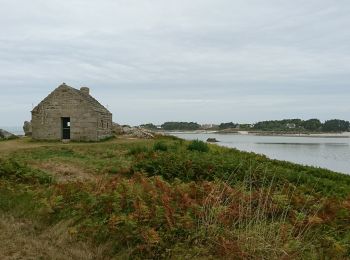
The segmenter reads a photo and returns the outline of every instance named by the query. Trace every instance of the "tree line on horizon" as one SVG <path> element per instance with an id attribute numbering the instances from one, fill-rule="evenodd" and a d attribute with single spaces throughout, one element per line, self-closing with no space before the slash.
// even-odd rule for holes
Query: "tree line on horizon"
<path id="1" fill-rule="evenodd" d="M 322 122 L 318 119 L 311 119 L 307 120 L 297 119 L 284 119 L 282 120 L 271 120 L 258 122 L 254 124 L 242 124 L 231 122 L 222 123 L 217 125 L 201 125 L 196 122 L 167 122 L 163 123 L 160 127 L 155 125 L 151 123 L 141 125 L 139 126 L 151 130 L 155 130 L 160 129 L 169 131 L 176 130 L 182 130 L 189 131 L 205 129 L 217 130 L 234 129 L 248 130 L 267 131 L 298 131 L 321 132 L 343 132 L 350 131 L 350 125 L 349 121 L 337 119 L 326 120 L 325 122 Z"/>
<path id="2" fill-rule="evenodd" d="M 287 119 L 283 120 L 278 120 L 264 121 L 256 123 L 253 128 L 258 130 L 269 131 L 273 131 L 298 130 L 305 130 L 315 132 L 344 132 L 350 130 L 350 125 L 349 121 L 342 120 L 338 119 L 327 120 L 323 123 L 318 119 L 300 120 L 302 119 Z"/>

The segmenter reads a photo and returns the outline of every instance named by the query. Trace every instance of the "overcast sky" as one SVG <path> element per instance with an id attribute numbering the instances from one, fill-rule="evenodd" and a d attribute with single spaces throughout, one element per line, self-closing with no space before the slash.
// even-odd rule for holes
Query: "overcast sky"
<path id="1" fill-rule="evenodd" d="M 135 125 L 148 122 L 160 123 L 166 121 L 196 121 L 202 123 L 230 121 L 239 122 L 252 122 L 270 119 L 295 118 L 318 118 L 323 119 L 338 118 L 350 120 L 350 0 L 267 0 L 98 0 L 0 0 L 0 126 L 18 126 L 30 118 L 30 110 L 62 82 L 74 87 L 89 86 L 91 94 L 110 109 L 116 122 Z"/>

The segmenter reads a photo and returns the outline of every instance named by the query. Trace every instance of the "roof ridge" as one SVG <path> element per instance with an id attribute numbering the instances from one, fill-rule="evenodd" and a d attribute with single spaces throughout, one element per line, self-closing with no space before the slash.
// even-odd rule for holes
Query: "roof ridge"
<path id="1" fill-rule="evenodd" d="M 93 97 L 89 94 L 86 94 L 84 93 L 80 90 L 67 85 L 64 83 L 63 83 L 60 85 L 55 89 L 45 98 L 32 110 L 32 112 L 38 109 L 39 106 L 43 103 L 54 93 L 61 88 L 65 88 L 73 92 L 78 95 L 91 105 L 93 110 L 101 112 L 110 113 L 111 115 L 111 112 L 98 101 Z"/>

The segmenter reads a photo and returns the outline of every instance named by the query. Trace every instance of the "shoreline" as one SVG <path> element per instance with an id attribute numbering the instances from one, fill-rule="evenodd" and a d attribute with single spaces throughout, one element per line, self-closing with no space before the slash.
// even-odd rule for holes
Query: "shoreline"
<path id="1" fill-rule="evenodd" d="M 201 130 L 187 131 L 183 131 L 176 130 L 172 131 L 158 131 L 159 133 L 180 134 L 209 134 L 230 135 L 238 135 L 259 136 L 267 136 L 298 137 L 304 137 L 325 138 L 350 138 L 350 132 L 336 133 L 287 133 L 265 132 L 260 132 L 238 131 L 225 132 L 219 131 Z"/>
<path id="2" fill-rule="evenodd" d="M 243 134 L 237 133 L 223 133 L 212 131 L 173 131 L 169 132 L 164 132 L 164 134 L 176 136 L 182 139 L 189 140 L 193 140 L 197 139 L 207 143 L 209 138 L 215 138 L 219 141 L 213 144 L 223 147 L 233 148 L 245 152 L 251 152 L 257 154 L 261 154 L 272 160 L 286 161 L 305 166 L 309 166 L 326 169 L 347 175 L 350 175 L 349 166 L 346 162 L 348 157 L 348 148 L 350 144 L 350 132 L 340 134 L 332 133 L 326 133 L 300 136 L 287 134 L 270 136 L 264 135 L 258 135 L 255 133 L 247 133 Z M 331 153 L 327 154 L 323 157 L 319 154 L 315 156 L 308 156 L 313 152 L 310 150 L 301 149 L 303 146 L 312 147 L 313 151 L 322 151 L 330 149 Z M 325 145 L 335 145 L 339 144 L 338 148 L 346 147 L 346 151 L 347 157 L 340 155 L 333 150 L 332 146 Z M 259 149 L 257 145 L 261 144 L 274 145 Z M 278 145 L 287 145 L 290 147 L 283 147 Z M 300 158 L 300 152 L 304 154 Z M 344 162 L 337 158 L 343 158 Z M 281 154 L 282 150 L 287 152 Z"/>

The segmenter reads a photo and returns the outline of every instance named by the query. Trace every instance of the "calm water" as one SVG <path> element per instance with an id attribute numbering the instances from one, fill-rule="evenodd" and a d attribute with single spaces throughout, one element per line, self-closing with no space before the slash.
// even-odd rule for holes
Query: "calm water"
<path id="1" fill-rule="evenodd" d="M 274 159 L 289 161 L 300 164 L 326 168 L 335 171 L 350 174 L 350 138 L 333 138 L 299 137 L 267 136 L 238 135 L 234 134 L 210 134 L 176 133 L 171 134 L 184 139 L 191 140 L 197 139 L 205 141 L 209 138 L 215 138 L 219 141 L 218 145 L 234 148 L 241 150 L 263 154 Z"/>

